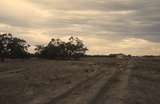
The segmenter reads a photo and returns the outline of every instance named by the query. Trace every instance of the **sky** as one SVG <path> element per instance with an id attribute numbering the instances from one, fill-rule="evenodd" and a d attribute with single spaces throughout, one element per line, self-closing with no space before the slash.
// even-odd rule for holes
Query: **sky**
<path id="1" fill-rule="evenodd" d="M 24 39 L 28 41 L 32 46 L 29 51 L 33 51 L 34 46 L 40 44 L 46 44 L 53 38 L 60 38 L 65 41 L 68 37 L 73 36 L 78 37 L 83 40 L 83 41 L 88 48 L 89 49 L 88 54 L 99 54 L 122 53 L 136 55 L 160 55 L 160 1 L 158 0 L 0 0 L 0 33 L 11 32 L 16 36 Z"/>

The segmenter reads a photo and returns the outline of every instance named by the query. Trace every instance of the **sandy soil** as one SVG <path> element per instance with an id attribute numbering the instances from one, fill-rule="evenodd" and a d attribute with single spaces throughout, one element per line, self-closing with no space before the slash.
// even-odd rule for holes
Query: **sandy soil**
<path id="1" fill-rule="evenodd" d="M 63 61 L 35 59 L 23 60 L 10 60 L 8 59 L 6 63 L 0 63 L 0 104 L 159 104 L 160 102 L 159 98 L 160 94 L 160 70 L 160 58 L 138 58 L 122 59 L 99 57 L 91 58 L 85 58 L 78 61 Z"/>

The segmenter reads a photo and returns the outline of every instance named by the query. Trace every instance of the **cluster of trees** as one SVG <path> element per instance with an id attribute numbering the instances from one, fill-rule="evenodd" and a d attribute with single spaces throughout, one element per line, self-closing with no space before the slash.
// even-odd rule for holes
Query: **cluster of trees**
<path id="1" fill-rule="evenodd" d="M 4 34 L 0 34 L 0 53 L 1 61 L 4 61 L 4 58 L 8 57 L 13 58 L 25 58 L 29 56 L 29 54 L 27 50 L 29 49 L 27 48 L 31 45 L 27 44 L 27 42 L 25 40 L 17 38 L 18 37 L 13 37 L 12 34 L 8 33 Z"/>
<path id="2" fill-rule="evenodd" d="M 75 59 L 82 57 L 80 56 L 84 56 L 86 51 L 88 50 L 83 43 L 79 38 L 70 37 L 68 42 L 65 42 L 59 39 L 51 39 L 51 41 L 45 46 L 41 45 L 37 45 L 36 49 L 35 47 L 36 52 L 35 52 L 34 56 L 51 59 L 68 59 L 77 58 Z M 0 53 L 1 61 L 4 61 L 5 58 L 27 58 L 32 55 L 28 52 L 28 48 L 31 46 L 24 40 L 16 37 L 13 37 L 13 35 L 9 33 L 4 33 L 6 34 L 0 34 Z"/>
<path id="3" fill-rule="evenodd" d="M 76 58 L 76 59 L 85 55 L 85 52 L 88 50 L 83 43 L 79 38 L 70 37 L 68 40 L 68 42 L 65 42 L 59 39 L 51 39 L 51 40 L 48 44 L 47 46 L 38 45 L 36 49 L 35 48 L 36 52 L 36 56 L 52 59 L 70 59 L 74 58 L 72 59 Z"/>

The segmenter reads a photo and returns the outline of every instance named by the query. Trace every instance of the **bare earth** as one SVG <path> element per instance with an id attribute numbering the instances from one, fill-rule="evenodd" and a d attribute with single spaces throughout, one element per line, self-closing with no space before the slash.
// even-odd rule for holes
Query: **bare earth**
<path id="1" fill-rule="evenodd" d="M 89 58 L 84 58 L 78 61 L 62 61 L 50 60 L 34 59 L 24 60 L 16 59 L 12 60 L 8 59 L 6 63 L 0 63 L 0 104 L 160 104 L 160 58 L 126 58 L 122 59 L 102 57 L 93 57 Z"/>

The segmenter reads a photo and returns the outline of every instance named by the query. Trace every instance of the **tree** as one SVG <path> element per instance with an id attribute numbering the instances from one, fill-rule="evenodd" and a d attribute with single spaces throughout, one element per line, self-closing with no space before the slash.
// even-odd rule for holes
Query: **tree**
<path id="1" fill-rule="evenodd" d="M 60 58 L 64 57 L 65 53 L 65 42 L 64 42 L 59 39 L 51 39 L 51 40 L 46 47 L 45 46 L 41 52 L 41 56 L 44 57 L 52 59 L 54 58 L 58 59 L 56 58 Z"/>
<path id="2" fill-rule="evenodd" d="M 4 60 L 5 57 L 16 58 L 24 58 L 28 56 L 29 54 L 27 51 L 27 50 L 30 45 L 27 44 L 25 40 L 17 38 L 18 37 L 13 37 L 11 33 L 7 33 L 3 34 L 0 34 L 0 53 L 1 61 L 5 61 Z"/>
<path id="3" fill-rule="evenodd" d="M 1 62 L 4 62 L 5 61 L 5 57 L 6 55 L 9 51 L 7 47 L 8 47 L 9 39 L 12 37 L 11 34 L 0 34 L 0 52 Z"/>
<path id="4" fill-rule="evenodd" d="M 70 37 L 68 42 L 65 42 L 59 39 L 53 39 L 55 38 L 51 39 L 51 40 L 48 44 L 47 46 L 43 47 L 40 45 L 37 46 L 35 50 L 37 51 L 36 54 L 37 54 L 41 57 L 53 59 L 65 59 L 78 58 L 84 55 L 85 55 L 85 53 L 87 50 L 87 48 L 86 48 L 81 40 L 77 38 L 71 37 Z"/>
<path id="5" fill-rule="evenodd" d="M 82 41 L 81 39 L 80 41 L 80 39 L 76 37 L 77 38 L 71 37 L 69 38 L 69 42 L 66 43 L 67 52 L 69 57 L 79 58 L 80 57 L 85 55 L 85 52 L 89 49 L 87 49 Z"/>
<path id="6" fill-rule="evenodd" d="M 36 45 L 35 52 L 36 50 L 35 54 L 36 56 L 40 56 L 44 48 L 44 46 L 42 45 Z"/>
<path id="7" fill-rule="evenodd" d="M 26 41 L 25 40 L 14 37 L 13 37 L 8 44 L 8 49 L 10 49 L 9 55 L 11 56 L 9 57 L 16 58 L 23 58 L 27 57 L 29 53 L 26 51 L 28 51 L 28 47 L 30 47 L 30 45 L 26 44 Z"/>

